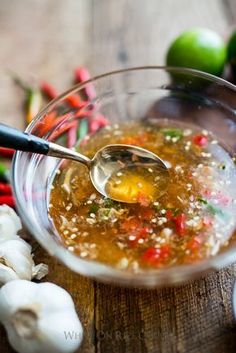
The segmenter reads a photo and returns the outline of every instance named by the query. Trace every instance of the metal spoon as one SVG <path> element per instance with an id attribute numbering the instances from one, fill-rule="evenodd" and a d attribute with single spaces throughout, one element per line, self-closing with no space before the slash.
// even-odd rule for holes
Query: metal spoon
<path id="1" fill-rule="evenodd" d="M 160 193 L 161 195 L 163 193 L 164 189 L 163 185 L 167 185 L 166 179 L 168 179 L 169 173 L 165 164 L 158 156 L 151 152 L 142 148 L 130 145 L 116 144 L 112 145 L 108 145 L 97 151 L 92 159 L 75 151 L 45 140 L 34 135 L 26 133 L 6 125 L 0 123 L 0 146 L 22 151 L 30 152 L 55 157 L 77 161 L 87 166 L 92 183 L 98 192 L 105 196 L 119 201 L 124 202 L 122 199 L 112 197 L 112 195 L 108 194 L 107 183 L 112 175 L 117 175 L 121 170 L 124 171 L 128 168 L 142 168 L 146 170 L 154 170 L 160 180 L 164 181 L 161 188 Z M 133 200 L 129 200 L 130 203 L 137 202 Z"/>

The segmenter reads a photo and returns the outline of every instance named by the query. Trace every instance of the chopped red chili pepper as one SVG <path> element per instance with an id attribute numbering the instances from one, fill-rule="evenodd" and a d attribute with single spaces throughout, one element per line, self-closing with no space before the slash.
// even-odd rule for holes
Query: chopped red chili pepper
<path id="1" fill-rule="evenodd" d="M 207 145 L 208 141 L 208 140 L 207 136 L 203 135 L 195 135 L 192 140 L 194 144 L 200 147 L 205 147 Z"/>
<path id="2" fill-rule="evenodd" d="M 141 192 L 139 192 L 137 196 L 137 202 L 142 206 L 146 207 L 150 205 L 150 200 L 148 196 Z"/>
<path id="3" fill-rule="evenodd" d="M 142 261 L 151 266 L 159 265 L 160 263 L 165 262 L 168 258 L 170 254 L 170 246 L 168 245 L 164 245 L 159 248 L 151 247 L 146 250 L 143 254 L 142 257 Z"/>
<path id="4" fill-rule="evenodd" d="M 203 219 L 203 225 L 207 228 L 212 226 L 213 224 L 213 219 L 211 217 L 207 216 L 206 215 Z"/>
<path id="5" fill-rule="evenodd" d="M 136 231 L 136 230 L 141 228 L 141 222 L 138 218 L 134 217 L 127 219 L 122 223 L 121 228 L 126 231 Z"/>
<path id="6" fill-rule="evenodd" d="M 141 208 L 141 209 L 139 213 L 139 216 L 141 219 L 149 221 L 150 220 L 154 217 L 155 213 L 155 212 L 152 208 L 148 207 L 145 207 Z"/>
<path id="7" fill-rule="evenodd" d="M 197 236 L 196 236 L 190 240 L 186 245 L 186 248 L 192 251 L 199 249 L 200 245 L 201 245 L 201 241 L 199 237 Z"/>
<path id="8" fill-rule="evenodd" d="M 10 158 L 12 157 L 15 151 L 15 150 L 8 148 L 0 147 L 0 155 L 1 157 Z"/>
<path id="9" fill-rule="evenodd" d="M 15 205 L 15 201 L 13 196 L 11 195 L 3 195 L 1 196 L 0 197 L 0 205 L 6 204 L 7 205 L 11 207 L 14 207 Z"/>
<path id="10" fill-rule="evenodd" d="M 9 184 L 1 183 L 0 184 L 0 194 L 12 194 L 12 189 L 10 185 Z"/>
<path id="11" fill-rule="evenodd" d="M 173 212 L 171 210 L 167 210 L 165 215 L 168 221 L 172 220 L 173 218 Z"/>
<path id="12" fill-rule="evenodd" d="M 183 213 L 180 214 L 173 218 L 173 220 L 175 223 L 176 231 L 178 235 L 184 235 L 186 230 L 186 223 L 185 225 L 186 219 L 186 215 Z"/>

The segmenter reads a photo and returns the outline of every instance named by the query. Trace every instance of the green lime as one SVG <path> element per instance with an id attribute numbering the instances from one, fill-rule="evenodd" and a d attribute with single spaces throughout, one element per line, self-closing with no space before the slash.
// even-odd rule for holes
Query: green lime
<path id="1" fill-rule="evenodd" d="M 223 71 L 227 53 L 226 46 L 221 38 L 218 34 L 211 30 L 207 29 L 196 28 L 187 31 L 183 33 L 178 37 L 175 40 L 171 45 L 167 53 L 166 62 L 168 66 L 172 66 L 183 67 L 191 68 L 199 70 L 219 76 L 221 75 Z"/>
<path id="2" fill-rule="evenodd" d="M 227 58 L 229 62 L 231 65 L 232 71 L 235 76 L 236 74 L 236 31 L 234 31 L 231 36 L 228 43 L 227 50 Z"/>

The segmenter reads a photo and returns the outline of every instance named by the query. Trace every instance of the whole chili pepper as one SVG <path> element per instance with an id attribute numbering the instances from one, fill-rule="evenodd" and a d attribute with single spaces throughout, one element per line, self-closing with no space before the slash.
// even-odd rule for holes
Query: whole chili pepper
<path id="1" fill-rule="evenodd" d="M 10 194 L 11 196 L 12 192 L 12 189 L 10 185 L 8 185 L 10 184 L 0 183 L 0 194 Z"/>
<path id="2" fill-rule="evenodd" d="M 42 102 L 42 98 L 41 94 L 39 90 L 30 88 L 27 92 L 26 111 L 26 119 L 27 123 L 30 123 L 40 110 Z"/>
<path id="3" fill-rule="evenodd" d="M 74 126 L 70 129 L 68 130 L 67 137 L 67 147 L 70 148 L 74 147 L 76 143 L 77 139 L 77 135 L 78 121 L 74 121 Z"/>
<path id="4" fill-rule="evenodd" d="M 0 195 L 0 205 L 1 205 L 5 204 L 11 207 L 15 207 L 15 201 L 13 196 L 11 195 Z"/>
<path id="5" fill-rule="evenodd" d="M 0 180 L 2 180 L 4 182 L 9 182 L 9 171 L 7 167 L 2 163 L 0 163 Z"/>
<path id="6" fill-rule="evenodd" d="M 15 150 L 8 148 L 0 147 L 0 155 L 1 157 L 10 158 L 12 157 L 15 151 Z"/>
<path id="7" fill-rule="evenodd" d="M 75 83 L 81 83 L 87 81 L 91 78 L 90 75 L 89 71 L 84 66 L 80 66 L 76 68 L 75 73 Z M 96 96 L 96 92 L 92 83 L 90 83 L 86 85 L 83 90 L 85 97 L 85 99 L 91 100 L 95 98 Z"/>
<path id="8" fill-rule="evenodd" d="M 49 83 L 45 81 L 43 81 L 42 83 L 41 81 L 40 87 L 41 91 L 45 97 L 51 100 L 54 99 L 58 96 L 58 93 L 56 89 Z"/>

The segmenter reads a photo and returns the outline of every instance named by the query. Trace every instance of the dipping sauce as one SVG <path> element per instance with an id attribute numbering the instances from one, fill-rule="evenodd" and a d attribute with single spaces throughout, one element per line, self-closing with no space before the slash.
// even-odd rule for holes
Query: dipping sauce
<path id="1" fill-rule="evenodd" d="M 54 178 L 50 195 L 49 214 L 60 237 L 65 246 L 80 257 L 101 262 L 120 269 L 135 271 L 160 268 L 197 262 L 215 255 L 229 245 L 233 239 L 236 227 L 236 169 L 234 161 L 229 154 L 208 131 L 164 119 L 157 122 L 139 122 L 105 127 L 90 138 L 79 151 L 92 158 L 98 149 L 109 144 L 126 144 L 140 146 L 158 155 L 167 165 L 169 172 L 168 185 L 163 186 L 167 181 L 156 174 L 152 168 L 146 170 L 126 169 L 125 174 L 121 171 L 111 177 L 107 186 L 113 194 L 118 194 L 127 199 L 127 203 L 115 202 L 99 194 L 94 188 L 90 180 L 87 168 L 81 164 L 70 161 L 64 162 Z M 130 197 L 135 199 L 136 203 L 129 203 Z"/>

